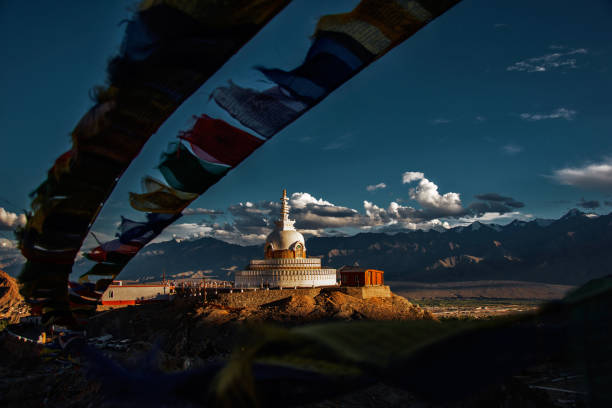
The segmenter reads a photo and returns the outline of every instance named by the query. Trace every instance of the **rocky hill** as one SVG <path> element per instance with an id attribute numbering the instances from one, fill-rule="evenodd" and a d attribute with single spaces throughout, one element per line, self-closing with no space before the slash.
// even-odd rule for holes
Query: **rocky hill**
<path id="1" fill-rule="evenodd" d="M 20 317 L 28 315 L 28 308 L 20 294 L 16 280 L 1 270 L 0 271 L 0 320 L 8 319 L 12 323 L 18 322 Z"/>
<path id="2" fill-rule="evenodd" d="M 558 220 L 515 221 L 505 226 L 475 222 L 469 226 L 440 231 L 415 231 L 391 235 L 380 233 L 364 233 L 349 237 L 315 237 L 307 240 L 308 256 L 320 256 L 324 264 L 332 267 L 353 264 L 385 270 L 387 280 L 434 282 L 484 280 L 509 280 L 566 284 L 579 284 L 594 278 L 612 273 L 612 215 L 595 216 L 573 210 Z M 208 237 L 196 240 L 179 242 L 173 241 L 150 245 L 129 264 L 121 277 L 127 279 L 160 279 L 164 271 L 167 277 L 213 276 L 223 279 L 231 278 L 234 271 L 245 266 L 250 259 L 262 257 L 262 246 L 238 246 Z"/>

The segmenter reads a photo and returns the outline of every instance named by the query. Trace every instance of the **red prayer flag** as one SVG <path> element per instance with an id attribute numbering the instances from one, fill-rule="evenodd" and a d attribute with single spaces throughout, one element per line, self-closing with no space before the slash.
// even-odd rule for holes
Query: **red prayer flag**
<path id="1" fill-rule="evenodd" d="M 89 259 L 96 262 L 106 262 L 110 253 L 115 253 L 121 256 L 130 257 L 135 255 L 139 250 L 142 246 L 134 245 L 130 245 L 122 243 L 117 239 L 104 243 L 87 253 L 86 256 Z"/>
<path id="2" fill-rule="evenodd" d="M 247 157 L 264 143 L 264 140 L 256 137 L 229 124 L 222 120 L 212 118 L 207 115 L 203 114 L 197 120 L 192 130 L 183 133 L 179 137 L 190 142 L 193 150 L 201 159 L 210 162 L 211 158 L 216 159 L 214 162 L 230 165 L 234 167 Z"/>

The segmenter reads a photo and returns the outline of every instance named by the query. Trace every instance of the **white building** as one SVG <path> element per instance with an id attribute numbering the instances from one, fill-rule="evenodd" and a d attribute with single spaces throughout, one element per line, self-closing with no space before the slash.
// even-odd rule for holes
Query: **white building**
<path id="1" fill-rule="evenodd" d="M 121 281 L 114 281 L 108 286 L 101 299 L 102 305 L 110 306 L 123 305 L 135 305 L 139 304 L 171 300 L 173 290 L 167 283 L 159 284 L 125 284 Z"/>
<path id="2" fill-rule="evenodd" d="M 235 277 L 235 286 L 239 288 L 260 287 L 283 288 L 329 286 L 336 285 L 336 269 L 322 268 L 320 258 L 307 258 L 304 237 L 294 227 L 294 221 L 289 219 L 289 206 L 285 189 L 281 201 L 280 219 L 276 222 L 276 227 L 267 238 L 264 249 L 265 259 L 261 260 L 251 260 L 246 270 L 238 271 Z"/>

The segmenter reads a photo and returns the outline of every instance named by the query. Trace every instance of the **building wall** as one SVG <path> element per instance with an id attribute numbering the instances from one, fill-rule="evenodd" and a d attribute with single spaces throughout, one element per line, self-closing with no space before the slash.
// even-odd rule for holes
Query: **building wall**
<path id="1" fill-rule="evenodd" d="M 306 258 L 306 251 L 301 247 L 294 250 L 292 249 L 272 250 L 268 248 L 265 252 L 265 259 L 281 259 L 302 258 Z"/>
<path id="2" fill-rule="evenodd" d="M 340 277 L 341 285 L 346 286 L 359 286 L 382 285 L 384 284 L 384 272 L 379 270 L 369 269 L 365 270 L 340 270 Z"/>
<path id="3" fill-rule="evenodd" d="M 379 270 L 370 269 L 366 270 L 367 275 L 366 278 L 366 285 L 380 285 L 384 284 L 384 280 L 383 276 L 384 272 Z"/>
<path id="4" fill-rule="evenodd" d="M 341 272 L 341 286 L 365 286 L 365 272 Z"/>
<path id="5" fill-rule="evenodd" d="M 107 305 L 135 304 L 144 302 L 168 300 L 170 299 L 168 287 L 163 285 L 128 285 L 126 286 L 112 285 L 107 288 L 102 297 L 102 304 Z"/>
<path id="6" fill-rule="evenodd" d="M 302 269 L 321 269 L 321 258 L 273 258 L 275 259 L 255 260 L 250 261 L 247 269 L 250 270 L 285 269 L 291 269 L 295 268 Z"/>
<path id="7" fill-rule="evenodd" d="M 374 297 L 390 297 L 391 295 L 390 287 L 386 285 L 381 285 L 377 286 L 350 287 L 344 287 L 339 288 L 340 290 L 348 295 L 362 299 L 366 299 Z"/>
<path id="8" fill-rule="evenodd" d="M 237 272 L 235 278 L 235 288 L 257 288 L 267 286 L 273 288 L 287 288 L 292 287 L 301 288 L 327 286 L 336 286 L 336 269 L 296 269 L 278 269 L 256 270 L 246 270 Z"/>

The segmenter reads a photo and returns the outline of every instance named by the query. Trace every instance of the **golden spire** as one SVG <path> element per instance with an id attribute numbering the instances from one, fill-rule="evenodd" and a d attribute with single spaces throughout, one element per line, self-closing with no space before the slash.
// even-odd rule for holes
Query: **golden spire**
<path id="1" fill-rule="evenodd" d="M 294 230 L 293 225 L 294 221 L 289 219 L 289 210 L 290 208 L 288 204 L 289 200 L 287 196 L 286 189 L 283 189 L 283 194 L 280 200 L 281 201 L 280 216 L 279 220 L 275 223 L 280 230 Z"/>
<path id="2" fill-rule="evenodd" d="M 286 221 L 288 220 L 289 209 L 287 204 L 288 202 L 287 194 L 286 193 L 286 189 L 283 189 L 283 194 L 281 200 L 281 207 L 280 214 L 281 220 Z"/>

